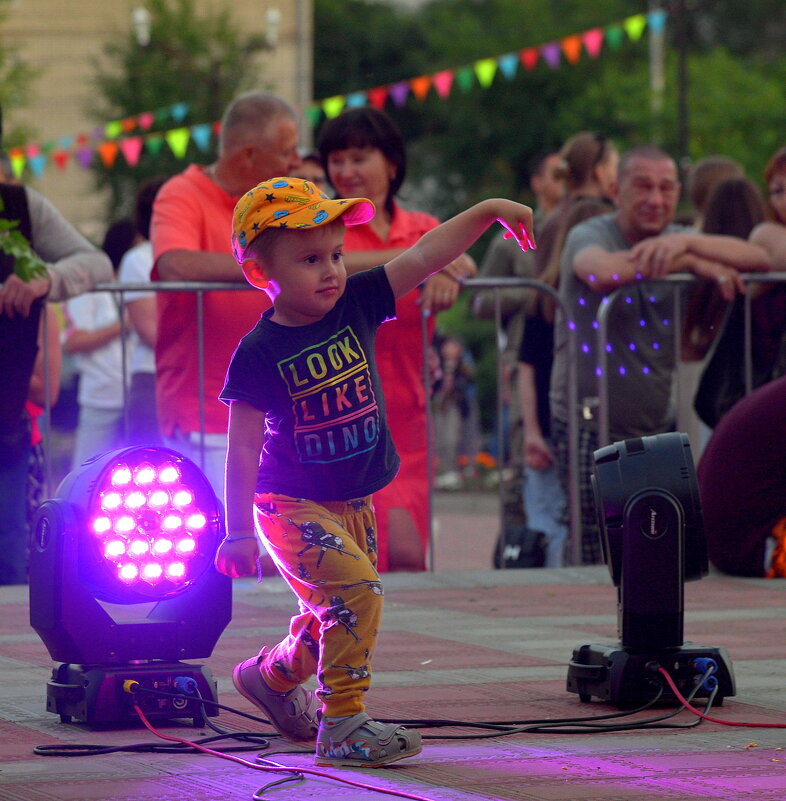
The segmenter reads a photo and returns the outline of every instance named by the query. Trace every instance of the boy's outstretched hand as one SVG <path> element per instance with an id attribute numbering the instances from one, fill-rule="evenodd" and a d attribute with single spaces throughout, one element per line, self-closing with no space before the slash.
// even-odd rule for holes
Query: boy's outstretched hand
<path id="1" fill-rule="evenodd" d="M 532 232 L 532 209 L 528 206 L 509 200 L 500 201 L 505 206 L 509 206 L 510 210 L 506 209 L 497 217 L 497 221 L 505 230 L 502 239 L 515 239 L 522 251 L 535 250 L 535 243 Z"/>
<path id="2" fill-rule="evenodd" d="M 257 566 L 260 554 L 259 545 L 255 537 L 244 538 L 235 540 L 225 540 L 220 543 L 215 556 L 215 566 L 219 572 L 232 578 L 257 575 L 258 571 Z"/>
<path id="3" fill-rule="evenodd" d="M 504 218 L 498 216 L 498 222 L 507 230 L 503 235 L 503 239 L 514 238 L 524 252 L 536 248 L 535 242 L 530 233 L 527 226 L 531 226 L 531 216 L 529 223 L 518 220 L 509 224 Z"/>

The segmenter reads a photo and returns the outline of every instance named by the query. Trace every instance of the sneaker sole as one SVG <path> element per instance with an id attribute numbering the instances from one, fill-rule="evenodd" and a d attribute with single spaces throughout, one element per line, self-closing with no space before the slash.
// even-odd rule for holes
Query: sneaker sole
<path id="1" fill-rule="evenodd" d="M 346 767 L 369 768 L 381 768 L 401 760 L 421 753 L 422 749 L 422 744 L 415 749 L 411 749 L 386 759 L 376 762 L 370 762 L 358 759 L 320 757 L 315 756 L 314 765 L 321 767 Z"/>

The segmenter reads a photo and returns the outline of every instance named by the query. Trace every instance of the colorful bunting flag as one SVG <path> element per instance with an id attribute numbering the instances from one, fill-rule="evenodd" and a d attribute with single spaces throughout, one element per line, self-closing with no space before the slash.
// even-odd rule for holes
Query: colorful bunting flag
<path id="1" fill-rule="evenodd" d="M 445 99 L 449 96 L 453 82 L 454 74 L 452 70 L 444 70 L 437 73 L 433 76 L 433 83 L 438 94 L 441 99 Z"/>
<path id="2" fill-rule="evenodd" d="M 190 131 L 188 127 L 181 127 L 176 129 L 172 129 L 166 132 L 164 136 L 166 141 L 176 158 L 180 159 L 184 158 L 190 139 Z"/>
<path id="3" fill-rule="evenodd" d="M 497 70 L 497 60 L 494 58 L 487 58 L 475 62 L 474 69 L 480 85 L 484 88 L 488 88 L 492 83 Z"/>
<path id="4" fill-rule="evenodd" d="M 123 139 L 120 144 L 120 148 L 126 161 L 129 166 L 134 167 L 138 163 L 141 153 L 143 144 L 143 140 L 141 136 L 135 136 Z"/>
<path id="5" fill-rule="evenodd" d="M 580 35 L 576 34 L 563 39 L 561 43 L 562 50 L 568 62 L 573 65 L 577 64 L 580 58 L 582 46 L 582 39 Z"/>
<path id="6" fill-rule="evenodd" d="M 582 48 L 591 59 L 597 58 L 605 44 L 613 50 L 621 47 L 626 37 L 633 42 L 639 41 L 648 25 L 652 33 L 663 33 L 668 15 L 662 8 L 648 12 L 632 15 L 619 22 L 570 35 L 558 40 L 493 57 L 479 59 L 472 64 L 427 74 L 385 85 L 324 99 L 309 106 L 305 112 L 313 127 L 318 127 L 322 117 L 333 118 L 343 110 L 368 104 L 382 110 L 389 100 L 397 107 L 403 107 L 411 94 L 418 102 L 425 102 L 431 86 L 442 101 L 449 97 L 455 83 L 464 94 L 477 84 L 484 89 L 490 88 L 499 70 L 508 79 L 514 78 L 520 66 L 529 72 L 535 69 L 541 59 L 553 70 L 559 69 L 563 55 L 567 64 L 576 65 L 581 61 Z M 184 101 L 159 109 L 111 121 L 87 134 L 60 137 L 57 142 L 33 143 L 9 151 L 12 169 L 19 179 L 27 167 L 37 178 L 51 161 L 63 171 L 72 157 L 84 169 L 89 168 L 96 153 L 107 170 L 114 166 L 118 152 L 122 152 L 128 165 L 136 166 L 144 149 L 153 157 L 158 156 L 165 141 L 177 158 L 184 159 L 190 140 L 203 152 L 209 151 L 212 138 L 220 135 L 221 121 L 178 127 L 154 133 L 147 133 L 154 124 L 165 125 L 169 119 L 181 124 L 190 111 L 190 104 Z"/>
<path id="7" fill-rule="evenodd" d="M 431 86 L 432 81 L 431 77 L 427 75 L 423 75 L 412 79 L 410 82 L 410 87 L 414 96 L 421 102 L 424 100 Z"/>

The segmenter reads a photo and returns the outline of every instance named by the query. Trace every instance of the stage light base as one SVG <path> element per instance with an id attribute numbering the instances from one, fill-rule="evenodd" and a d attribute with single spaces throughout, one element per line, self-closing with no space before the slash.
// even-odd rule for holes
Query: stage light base
<path id="1" fill-rule="evenodd" d="M 574 650 L 567 677 L 567 690 L 578 694 L 582 703 L 596 698 L 621 708 L 629 709 L 642 705 L 652 698 L 662 682 L 656 666 L 660 665 L 669 672 L 679 691 L 685 696 L 693 691 L 696 677 L 704 674 L 706 668 L 701 660 L 713 660 L 716 666 L 714 675 L 718 688 L 713 705 L 722 705 L 724 698 L 736 695 L 736 690 L 732 664 L 724 647 L 700 646 L 685 642 L 682 647 L 651 651 L 631 651 L 616 645 L 590 644 L 579 646 Z M 678 703 L 673 691 L 666 685 L 660 702 Z M 710 679 L 694 697 L 709 697 L 713 684 Z"/>
<path id="2" fill-rule="evenodd" d="M 47 684 L 47 711 L 60 715 L 61 722 L 68 723 L 75 721 L 93 725 L 133 725 L 140 720 L 134 709 L 135 703 L 150 720 L 192 718 L 195 727 L 202 724 L 201 704 L 198 695 L 208 701 L 217 701 L 217 684 L 207 666 L 179 662 L 153 662 L 115 666 L 102 666 L 59 663 L 53 668 L 52 678 Z M 188 696 L 170 697 L 143 692 L 129 693 L 123 688 L 127 681 L 137 682 L 143 687 L 177 694 L 175 680 L 179 677 L 195 682 L 198 693 Z M 209 703 L 204 706 L 206 714 L 217 717 L 218 709 Z"/>

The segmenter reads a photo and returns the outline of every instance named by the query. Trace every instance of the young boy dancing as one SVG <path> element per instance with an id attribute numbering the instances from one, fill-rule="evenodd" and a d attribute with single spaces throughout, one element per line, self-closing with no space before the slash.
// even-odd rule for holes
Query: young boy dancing
<path id="1" fill-rule="evenodd" d="M 381 619 L 383 592 L 376 565 L 375 519 L 370 495 L 394 479 L 399 462 L 385 422 L 385 408 L 374 361 L 374 335 L 379 325 L 395 315 L 395 301 L 464 252 L 497 219 L 526 251 L 531 246 L 532 209 L 504 198 L 483 201 L 422 236 L 418 243 L 385 265 L 347 277 L 342 256 L 344 226 L 365 223 L 374 216 L 374 205 L 365 198 L 330 199 L 307 180 L 282 177 L 263 182 L 242 197 L 233 212 L 233 251 L 249 282 L 268 293 L 274 305 L 236 348 L 220 398 L 230 405 L 229 440 L 226 473 L 227 534 L 216 555 L 217 569 L 232 577 L 254 574 L 259 551 L 255 530 L 298 599 L 300 613 L 292 618 L 287 638 L 234 667 L 233 682 L 242 695 L 262 710 L 281 734 L 297 742 L 317 738 L 315 764 L 378 767 L 421 752 L 419 732 L 374 721 L 364 712 L 363 694 L 370 688 L 371 660 Z M 316 673 L 319 683 L 315 694 L 301 684 Z"/>

